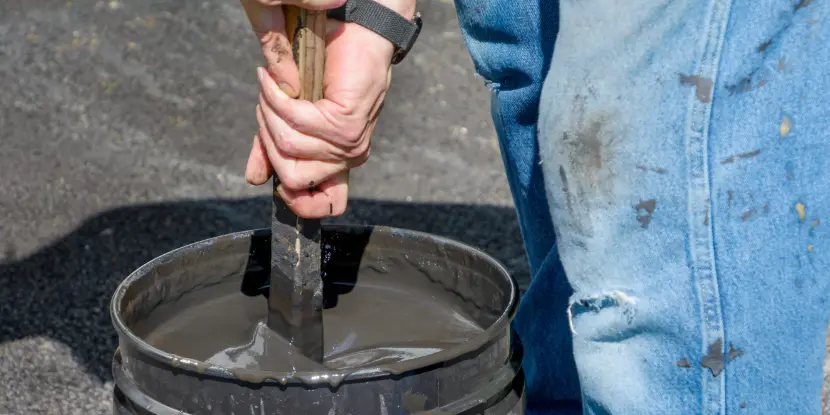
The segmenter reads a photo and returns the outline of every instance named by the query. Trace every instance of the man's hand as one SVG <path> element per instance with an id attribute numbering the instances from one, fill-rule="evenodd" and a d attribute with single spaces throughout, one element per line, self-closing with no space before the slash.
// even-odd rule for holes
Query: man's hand
<path id="1" fill-rule="evenodd" d="M 313 103 L 296 99 L 299 88 L 299 76 L 285 29 L 282 4 L 294 4 L 304 8 L 325 9 L 339 7 L 346 0 L 302 0 L 286 1 L 264 0 L 241 0 L 261 44 L 267 63 L 267 68 L 258 68 L 257 73 L 260 85 L 260 95 L 256 113 L 259 126 L 247 166 L 246 178 L 250 184 L 266 184 L 274 171 L 280 180 L 279 194 L 297 215 L 308 219 L 339 215 L 345 212 L 348 192 L 348 171 L 364 163 L 369 158 L 370 138 L 390 81 L 392 56 L 395 50 L 392 43 L 371 31 L 353 23 L 330 22 L 324 83 L 324 99 Z M 415 0 L 380 0 L 383 4 L 405 16 L 414 15 Z"/>

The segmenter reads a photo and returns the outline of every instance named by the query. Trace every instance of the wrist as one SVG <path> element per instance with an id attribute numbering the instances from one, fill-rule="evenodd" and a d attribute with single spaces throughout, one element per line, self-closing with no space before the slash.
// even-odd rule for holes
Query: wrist
<path id="1" fill-rule="evenodd" d="M 343 23 L 342 29 L 343 41 L 355 46 L 360 50 L 360 54 L 370 61 L 385 62 L 390 62 L 395 52 L 395 46 L 387 39 L 357 23 Z"/>
<path id="2" fill-rule="evenodd" d="M 365 50 L 367 46 L 376 52 L 386 56 L 392 64 L 397 64 L 404 59 L 417 39 L 422 27 L 422 20 L 416 10 L 416 0 L 348 0 L 344 6 L 328 13 L 329 17 L 345 23 L 343 32 L 352 33 L 356 40 L 361 37 Z"/>
<path id="3" fill-rule="evenodd" d="M 404 17 L 409 20 L 413 17 L 416 11 L 416 0 L 373 0 L 376 2 L 396 12 Z"/>

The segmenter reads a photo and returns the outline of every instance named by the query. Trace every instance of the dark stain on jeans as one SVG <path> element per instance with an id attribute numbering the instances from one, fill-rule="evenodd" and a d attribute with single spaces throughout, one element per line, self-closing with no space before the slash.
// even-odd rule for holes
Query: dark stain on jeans
<path id="1" fill-rule="evenodd" d="M 755 209 L 752 209 L 747 211 L 742 214 L 741 219 L 742 221 L 746 221 L 750 219 L 756 213 Z"/>
<path id="2" fill-rule="evenodd" d="M 723 372 L 725 364 L 723 350 L 723 339 L 718 337 L 709 347 L 707 355 L 703 356 L 701 362 L 701 366 L 709 369 L 714 377 L 718 376 Z"/>
<path id="3" fill-rule="evenodd" d="M 650 200 L 641 201 L 636 205 L 634 207 L 637 212 L 637 219 L 640 223 L 642 228 L 647 229 L 652 219 L 654 211 L 656 207 L 656 199 L 648 199 Z"/>
<path id="4" fill-rule="evenodd" d="M 559 171 L 560 179 L 562 183 L 562 190 L 565 196 L 568 210 L 573 215 L 573 207 L 572 198 L 570 193 L 568 181 L 566 172 L 563 166 L 559 166 Z"/>
<path id="5" fill-rule="evenodd" d="M 596 208 L 604 208 L 615 203 L 614 193 L 616 173 L 613 163 L 618 152 L 617 143 L 616 124 L 605 101 L 600 98 L 590 85 L 586 85 L 584 92 L 576 94 L 573 98 L 570 110 L 570 117 L 561 134 L 561 150 L 563 161 L 559 172 L 563 188 L 567 195 L 567 201 L 573 228 L 584 237 L 593 235 L 592 217 Z"/>
<path id="6" fill-rule="evenodd" d="M 643 171 L 648 172 L 653 172 L 659 174 L 664 174 L 666 173 L 666 169 L 662 168 L 649 167 L 642 165 L 637 165 L 636 168 Z"/>
<path id="7" fill-rule="evenodd" d="M 774 79 L 771 73 L 771 68 L 767 66 L 768 59 L 765 58 L 772 46 L 793 26 L 795 13 L 811 4 L 813 0 L 799 0 L 793 7 L 793 14 L 784 16 L 773 33 L 761 44 L 757 47 L 757 51 L 762 56 L 755 56 L 753 60 L 754 62 L 748 70 L 740 72 L 747 74 L 736 83 L 726 87 L 731 95 L 750 91 L 764 86 L 768 80 Z M 778 71 L 783 72 L 785 62 L 782 57 L 778 62 Z M 752 81 L 761 77 L 766 78 L 757 81 L 754 86 Z"/>
<path id="8" fill-rule="evenodd" d="M 756 157 L 762 151 L 758 148 L 757 150 L 730 156 L 725 159 L 721 161 L 721 164 L 729 164 L 733 163 L 737 160 L 746 159 L 750 159 Z"/>
<path id="9" fill-rule="evenodd" d="M 696 75 L 690 75 L 680 74 L 679 80 L 682 85 L 693 86 L 695 87 L 695 93 L 698 100 L 703 103 L 707 103 L 711 102 L 713 86 L 713 80 Z"/>
<path id="10" fill-rule="evenodd" d="M 731 85 L 726 87 L 730 94 L 730 95 L 734 95 L 739 93 L 748 92 L 752 90 L 751 78 L 746 77 L 741 80 L 735 85 Z"/>
<path id="11" fill-rule="evenodd" d="M 588 190 L 608 190 L 608 184 L 613 176 L 613 172 L 608 165 L 616 153 L 615 144 L 615 137 L 610 130 L 609 116 L 605 112 L 599 111 L 590 112 L 585 108 L 589 95 L 576 95 L 573 100 L 572 110 L 573 120 L 572 129 L 563 133 L 563 142 L 572 150 L 567 154 L 572 166 L 567 171 L 572 173 L 571 179 L 576 179 L 571 193 L 583 200 Z M 588 92 L 592 99 L 596 98 L 589 85 Z"/>
<path id="12" fill-rule="evenodd" d="M 753 85 L 753 81 L 751 76 L 749 76 L 744 78 L 735 85 L 731 85 L 726 87 L 730 94 L 730 96 L 742 93 L 749 92 L 755 89 L 759 89 L 767 84 L 767 81 L 763 80 L 759 80 L 758 82 Z"/>
<path id="13" fill-rule="evenodd" d="M 745 354 L 743 350 L 734 348 L 733 344 L 730 341 L 729 346 L 729 351 L 727 357 L 729 361 L 735 360 L 734 359 L 744 355 Z"/>
<path id="14" fill-rule="evenodd" d="M 800 0 L 794 7 L 794 12 L 796 12 L 805 7 L 809 6 L 812 2 L 812 0 Z"/>
<path id="15" fill-rule="evenodd" d="M 603 144 L 599 137 L 604 124 L 599 120 L 594 120 L 586 127 L 580 129 L 577 133 L 571 136 L 565 132 L 564 141 L 575 147 L 575 151 L 574 158 L 578 158 L 580 162 L 579 166 L 583 167 L 583 170 L 588 173 L 594 172 L 603 168 Z"/>
<path id="16" fill-rule="evenodd" d="M 785 165 L 785 177 L 787 181 L 791 181 L 794 177 L 793 166 L 792 162 L 787 162 Z"/>
<path id="17" fill-rule="evenodd" d="M 707 198 L 706 201 L 706 210 L 704 220 L 703 222 L 704 226 L 709 226 L 710 224 L 711 203 L 709 198 Z"/>
<path id="18" fill-rule="evenodd" d="M 572 162 L 572 167 L 576 171 L 590 173 L 602 167 L 602 145 L 598 136 L 602 129 L 602 123 L 598 120 L 594 120 L 590 122 L 586 122 L 585 117 L 587 96 L 578 94 L 574 97 L 572 107 L 572 114 L 574 118 L 574 128 L 563 133 L 562 141 L 575 150 L 569 155 Z"/>
<path id="19" fill-rule="evenodd" d="M 680 367 L 681 368 L 691 368 L 692 366 L 690 362 L 687 358 L 684 357 L 676 362 L 676 366 Z"/>

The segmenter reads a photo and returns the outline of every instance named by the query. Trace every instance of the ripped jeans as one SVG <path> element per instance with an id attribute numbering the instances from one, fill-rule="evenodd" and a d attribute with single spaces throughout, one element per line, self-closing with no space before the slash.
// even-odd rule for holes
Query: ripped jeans
<path id="1" fill-rule="evenodd" d="M 830 275 L 830 150 L 830 5 L 824 0 L 487 0 L 456 0 L 459 22 L 476 67 L 493 91 L 492 110 L 533 276 L 513 325 L 524 346 L 528 414 L 820 414 L 827 317 L 827 285 Z"/>

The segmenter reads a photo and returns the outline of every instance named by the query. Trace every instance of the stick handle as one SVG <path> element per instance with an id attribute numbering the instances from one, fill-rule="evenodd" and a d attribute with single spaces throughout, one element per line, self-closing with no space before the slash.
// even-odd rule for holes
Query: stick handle
<path id="1" fill-rule="evenodd" d="M 300 76 L 301 88 L 299 98 L 312 101 L 316 101 L 323 98 L 323 78 L 325 65 L 326 11 L 320 11 L 303 9 L 295 6 L 283 6 L 288 37 L 293 47 L 295 61 L 298 66 Z"/>
<path id="2" fill-rule="evenodd" d="M 278 179 L 275 175 L 273 182 L 271 261 L 268 326 L 288 340 L 307 357 L 318 362 L 323 361 L 323 329 L 322 325 L 323 289 L 321 270 L 321 221 L 317 219 L 303 219 L 294 214 L 277 193 Z M 301 86 L 299 98 L 312 101 L 320 100 L 323 95 L 323 76 L 325 60 L 326 11 L 312 11 L 284 5 L 287 33 L 292 44 L 295 61 L 299 68 Z"/>

